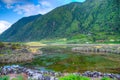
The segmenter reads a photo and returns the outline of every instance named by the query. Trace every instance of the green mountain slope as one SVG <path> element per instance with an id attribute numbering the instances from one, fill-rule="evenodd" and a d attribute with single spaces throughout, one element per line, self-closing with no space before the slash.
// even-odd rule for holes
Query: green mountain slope
<path id="1" fill-rule="evenodd" d="M 0 40 L 3 41 L 16 41 L 19 39 L 16 37 L 19 37 L 24 35 L 20 35 L 22 31 L 26 32 L 29 31 L 30 27 L 29 28 L 25 27 L 24 26 L 28 24 L 29 22 L 29 24 L 33 22 L 31 21 L 33 21 L 39 17 L 43 16 L 40 14 L 38 15 L 26 17 L 23 17 L 23 18 L 19 20 L 8 29 L 0 35 Z M 21 38 L 22 38 L 23 37 L 21 37 Z"/>
<path id="2" fill-rule="evenodd" d="M 25 21 L 27 21 L 28 20 L 23 21 L 21 19 L 21 24 L 20 21 L 19 21 L 13 25 L 6 31 L 0 36 L 0 39 L 4 41 L 37 41 L 43 39 L 65 38 L 70 39 L 79 39 L 82 41 L 104 41 L 115 40 L 119 40 L 120 38 L 120 0 L 86 0 L 85 2 L 81 3 L 71 3 L 67 5 L 62 6 L 55 9 L 50 12 L 49 13 L 42 16 L 38 17 L 31 21 L 24 24 Z M 23 23 L 24 25 L 20 25 Z M 20 28 L 18 27 L 19 25 L 20 27 Z"/>

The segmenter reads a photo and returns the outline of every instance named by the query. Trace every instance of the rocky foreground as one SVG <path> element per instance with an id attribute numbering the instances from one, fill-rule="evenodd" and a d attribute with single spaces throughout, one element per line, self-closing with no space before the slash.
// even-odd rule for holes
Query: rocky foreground
<path id="1" fill-rule="evenodd" d="M 94 79 L 95 80 L 96 77 L 97 79 L 97 80 L 101 78 L 102 77 L 110 77 L 111 79 L 120 80 L 120 74 L 105 73 L 97 72 L 98 71 L 90 72 L 92 71 L 87 71 L 81 74 L 82 73 L 65 73 L 50 71 L 43 71 L 32 69 L 27 68 L 19 66 L 20 65 L 14 65 L 10 66 L 5 66 L 0 68 L 0 76 L 6 75 L 10 75 L 8 76 L 13 77 L 13 75 L 23 74 L 24 77 L 25 75 L 25 80 L 30 80 L 28 79 L 35 80 L 58 80 L 59 77 L 66 76 L 71 74 L 76 75 L 85 76 L 89 77 L 93 80 Z"/>

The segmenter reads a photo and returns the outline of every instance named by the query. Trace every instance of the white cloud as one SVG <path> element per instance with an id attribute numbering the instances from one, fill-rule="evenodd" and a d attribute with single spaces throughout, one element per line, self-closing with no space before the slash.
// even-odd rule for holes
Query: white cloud
<path id="1" fill-rule="evenodd" d="M 38 4 L 31 3 L 30 0 L 2 0 L 2 3 L 3 1 L 6 5 L 6 8 L 9 9 L 11 9 L 18 14 L 26 16 L 34 15 L 39 14 L 45 14 L 52 10 L 54 7 L 50 1 L 44 0 L 38 0 Z"/>
<path id="2" fill-rule="evenodd" d="M 15 0 L 3 0 L 1 1 L 7 4 L 11 4 L 15 3 Z"/>
<path id="3" fill-rule="evenodd" d="M 0 34 L 10 27 L 11 25 L 12 24 L 8 22 L 3 20 L 0 20 Z"/>
<path id="4" fill-rule="evenodd" d="M 2 0 L 2 2 L 6 4 L 6 8 L 8 9 L 12 9 L 13 8 L 13 4 L 18 2 L 15 0 Z"/>
<path id="5" fill-rule="evenodd" d="M 39 5 L 28 4 L 26 5 L 17 5 L 15 9 L 13 10 L 19 14 L 23 14 L 27 16 L 32 15 L 39 14 Z"/>
<path id="6" fill-rule="evenodd" d="M 2 3 L 3 1 L 6 5 L 6 8 L 9 9 L 11 9 L 18 14 L 26 16 L 34 15 L 39 14 L 43 14 L 47 13 L 53 9 L 54 8 L 51 2 L 46 0 L 38 0 L 38 4 L 35 4 L 31 2 L 33 0 L 2 0 Z"/>
<path id="7" fill-rule="evenodd" d="M 52 11 L 52 9 L 51 5 L 47 2 L 41 2 L 41 4 L 36 5 L 32 4 L 20 5 L 16 5 L 15 9 L 14 7 L 14 12 L 17 12 L 19 14 L 24 14 L 26 16 L 34 15 L 39 14 L 44 14 L 50 11 L 51 9 Z"/>
<path id="8" fill-rule="evenodd" d="M 39 2 L 42 6 L 43 7 L 51 7 L 52 5 L 47 1 L 42 1 L 40 2 Z"/>

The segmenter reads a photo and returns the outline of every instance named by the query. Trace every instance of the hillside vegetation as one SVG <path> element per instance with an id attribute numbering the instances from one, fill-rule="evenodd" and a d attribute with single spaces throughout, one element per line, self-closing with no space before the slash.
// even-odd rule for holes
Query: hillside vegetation
<path id="1" fill-rule="evenodd" d="M 79 40 L 79 42 L 107 42 L 111 41 L 116 42 L 120 42 L 120 19 L 120 0 L 86 0 L 85 2 L 81 3 L 71 3 L 57 8 L 46 14 L 41 16 L 42 15 L 33 16 L 32 19 L 30 17 L 24 18 L 23 18 L 14 24 L 0 36 L 0 40 L 3 41 L 38 41 L 44 39 L 48 39 L 46 40 L 52 39 L 56 39 L 67 38 L 67 40 Z"/>

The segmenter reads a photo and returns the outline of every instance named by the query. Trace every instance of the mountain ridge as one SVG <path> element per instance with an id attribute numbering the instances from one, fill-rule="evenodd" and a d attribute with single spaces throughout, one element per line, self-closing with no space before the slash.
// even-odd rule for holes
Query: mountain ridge
<path id="1" fill-rule="evenodd" d="M 119 10 L 120 6 L 118 3 L 120 2 L 119 0 L 86 0 L 85 2 L 81 3 L 76 3 L 78 2 L 68 4 L 60 7 L 56 8 L 50 12 L 44 15 L 38 17 L 34 19 L 26 24 L 24 24 L 22 29 L 18 29 L 19 31 L 15 32 L 17 33 L 9 36 L 7 36 L 8 32 L 10 33 L 10 32 L 13 28 L 11 27 L 0 36 L 0 40 L 5 41 L 38 41 L 42 39 L 47 39 L 62 38 L 75 39 L 79 39 L 87 41 L 105 40 L 116 39 L 120 39 L 119 34 L 120 30 L 119 25 L 120 27 L 120 8 Z"/>

